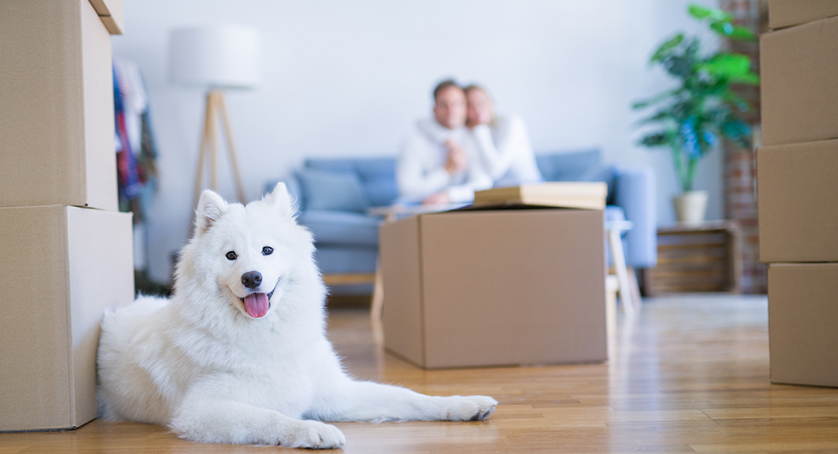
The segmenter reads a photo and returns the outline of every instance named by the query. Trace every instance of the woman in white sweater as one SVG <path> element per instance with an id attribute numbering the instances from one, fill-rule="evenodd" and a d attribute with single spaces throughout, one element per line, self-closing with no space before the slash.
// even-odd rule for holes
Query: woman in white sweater
<path id="1" fill-rule="evenodd" d="M 484 88 L 476 85 L 471 85 L 465 88 L 467 100 L 467 126 L 472 134 L 484 167 L 494 181 L 496 186 L 509 186 L 542 181 L 524 122 L 518 117 L 495 117 L 492 100 Z"/>

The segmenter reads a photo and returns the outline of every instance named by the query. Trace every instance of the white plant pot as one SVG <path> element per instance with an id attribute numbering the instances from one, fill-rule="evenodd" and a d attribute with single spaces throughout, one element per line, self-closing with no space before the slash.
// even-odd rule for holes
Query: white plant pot
<path id="1" fill-rule="evenodd" d="M 677 221 L 682 223 L 693 224 L 701 223 L 704 219 L 706 213 L 707 201 L 708 196 L 706 191 L 689 191 L 673 198 L 673 204 Z"/>

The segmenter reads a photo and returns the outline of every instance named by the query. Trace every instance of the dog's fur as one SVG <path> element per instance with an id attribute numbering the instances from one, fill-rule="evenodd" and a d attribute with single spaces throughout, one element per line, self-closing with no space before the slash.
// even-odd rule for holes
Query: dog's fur
<path id="1" fill-rule="evenodd" d="M 183 438 L 201 442 L 262 444 L 314 448 L 335 448 L 343 446 L 346 438 L 336 427 L 316 421 L 459 420 L 482 420 L 493 412 L 498 402 L 486 396 L 428 397 L 400 387 L 354 380 L 345 373 L 325 333 L 325 288 L 313 258 L 313 237 L 295 221 L 295 211 L 285 185 L 280 183 L 269 196 L 246 205 L 228 204 L 212 191 L 205 191 L 199 201 L 194 238 L 183 248 L 176 273 L 175 292 L 171 300 L 141 297 L 132 305 L 107 315 L 103 321 L 98 360 L 100 409 L 103 417 L 166 425 Z M 245 308 L 245 296 L 258 293 L 271 294 L 267 314 Z M 246 289 L 241 275 L 256 270 L 264 277 L 260 287 Z M 232 250 L 238 256 L 232 261 L 225 256 Z M 262 252 L 265 245 L 274 249 L 268 256 Z"/>

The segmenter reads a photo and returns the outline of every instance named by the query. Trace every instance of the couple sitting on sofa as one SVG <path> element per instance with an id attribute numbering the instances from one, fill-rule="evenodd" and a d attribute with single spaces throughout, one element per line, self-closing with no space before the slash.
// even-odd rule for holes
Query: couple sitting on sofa
<path id="1" fill-rule="evenodd" d="M 485 89 L 475 85 L 463 88 L 450 79 L 438 84 L 433 93 L 434 102 L 433 119 L 420 121 L 415 132 L 408 138 L 399 157 L 396 176 L 401 200 L 407 202 L 430 204 L 468 203 L 473 200 L 475 190 L 542 181 L 523 121 L 518 117 L 504 118 L 494 116 L 492 101 Z"/>

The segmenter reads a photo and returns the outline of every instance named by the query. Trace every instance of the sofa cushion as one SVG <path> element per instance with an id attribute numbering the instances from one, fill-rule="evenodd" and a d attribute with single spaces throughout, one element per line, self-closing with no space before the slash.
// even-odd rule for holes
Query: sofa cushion
<path id="1" fill-rule="evenodd" d="M 313 234 L 318 247 L 323 244 L 332 244 L 362 246 L 377 248 L 378 240 L 378 228 L 381 218 L 349 212 L 314 210 L 307 210 L 300 215 L 299 222 L 310 229 Z"/>
<path id="2" fill-rule="evenodd" d="M 366 199 L 371 206 L 384 206 L 392 204 L 398 196 L 398 191 L 395 174 L 396 161 L 395 157 L 377 157 L 373 158 L 360 158 L 338 159 L 322 158 L 308 159 L 305 163 L 306 168 L 336 172 L 349 172 L 357 174 L 361 182 Z"/>
<path id="3" fill-rule="evenodd" d="M 306 210 L 324 210 L 349 211 L 363 213 L 369 206 L 360 181 L 356 174 L 349 172 L 336 172 L 311 169 L 304 169 L 295 173 L 305 195 L 305 202 Z"/>
<path id="4" fill-rule="evenodd" d="M 597 167 L 601 162 L 601 152 L 597 149 L 575 152 L 539 154 L 535 156 L 539 170 L 545 181 L 578 181 L 583 174 L 593 168 Z"/>
<path id="5" fill-rule="evenodd" d="M 377 250 L 372 248 L 364 247 L 326 245 L 322 247 L 318 247 L 315 252 L 315 259 L 323 274 L 370 274 L 375 273 L 376 269 Z"/>
<path id="6" fill-rule="evenodd" d="M 605 182 L 607 186 L 607 196 L 606 203 L 613 206 L 614 200 L 615 183 L 620 171 L 618 166 L 614 164 L 601 164 L 591 168 L 578 177 L 578 181 L 589 182 Z"/>

